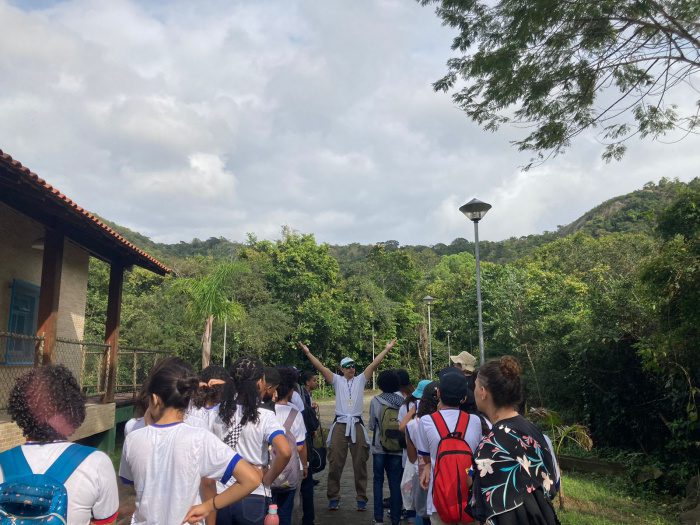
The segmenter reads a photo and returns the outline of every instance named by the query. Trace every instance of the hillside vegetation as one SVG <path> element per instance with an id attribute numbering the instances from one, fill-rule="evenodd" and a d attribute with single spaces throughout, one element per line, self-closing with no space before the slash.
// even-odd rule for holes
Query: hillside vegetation
<path id="1" fill-rule="evenodd" d="M 514 354 L 526 368 L 528 405 L 557 409 L 568 421 L 586 424 L 596 445 L 629 453 L 639 464 L 659 466 L 664 475 L 653 483 L 655 490 L 678 491 L 700 466 L 697 398 L 700 394 L 700 198 L 700 178 L 687 183 L 665 180 L 606 202 L 556 232 L 481 244 L 486 357 Z M 225 318 L 228 361 L 240 355 L 257 355 L 269 363 L 286 363 L 309 367 L 295 347 L 295 341 L 303 340 L 330 366 L 350 354 L 363 366 L 371 360 L 373 339 L 378 349 L 393 336 L 400 342 L 386 360 L 386 366 L 408 368 L 414 380 L 427 377 L 429 357 L 426 312 L 421 298 L 428 294 L 436 298 L 432 311 L 432 344 L 434 369 L 447 366 L 447 330 L 451 331 L 451 354 L 466 350 L 478 355 L 473 244 L 463 239 L 431 246 L 400 246 L 396 240 L 369 245 L 331 246 L 317 243 L 313 235 L 284 229 L 278 241 L 257 240 L 253 235 L 241 244 L 218 238 L 171 245 L 154 243 L 136 233 L 123 230 L 123 234 L 177 270 L 164 279 L 136 268 L 125 282 L 121 338 L 127 344 L 169 349 L 198 365 L 201 361 L 203 331 L 211 325 L 211 360 L 222 362 Z M 93 260 L 90 274 L 87 335 L 96 340 L 102 336 L 108 274 L 106 266 Z M 219 298 L 209 317 L 202 308 L 202 296 Z"/>

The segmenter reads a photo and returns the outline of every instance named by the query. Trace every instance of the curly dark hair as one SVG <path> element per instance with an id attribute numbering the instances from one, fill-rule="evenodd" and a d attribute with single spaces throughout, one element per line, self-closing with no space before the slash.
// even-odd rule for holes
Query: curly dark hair
<path id="1" fill-rule="evenodd" d="M 383 393 L 391 393 L 395 392 L 399 390 L 399 378 L 395 370 L 384 370 L 380 372 L 377 378 L 377 385 Z"/>
<path id="2" fill-rule="evenodd" d="M 192 401 L 195 407 L 199 408 L 213 406 L 220 402 L 224 391 L 224 385 L 203 386 L 201 385 L 196 395 L 193 396 Z M 226 381 L 230 380 L 230 376 L 226 369 L 218 365 L 210 365 L 200 372 L 200 382 L 207 383 L 212 379 L 216 379 Z"/>
<path id="3" fill-rule="evenodd" d="M 403 369 L 395 369 L 394 371 L 398 378 L 399 383 L 399 387 L 403 389 L 411 386 L 411 382 L 409 374 L 407 370 Z"/>
<path id="4" fill-rule="evenodd" d="M 259 418 L 258 411 L 260 399 L 257 382 L 264 377 L 264 365 L 258 358 L 241 357 L 232 364 L 229 370 L 231 380 L 226 383 L 219 411 L 219 416 L 226 425 L 230 425 L 234 418 L 238 405 L 242 405 L 243 415 L 239 425 L 244 425 L 249 422 L 257 423 Z"/>
<path id="5" fill-rule="evenodd" d="M 288 398 L 295 389 L 298 378 L 298 372 L 293 367 L 279 366 L 278 370 L 280 381 L 277 388 L 278 399 Z"/>
<path id="6" fill-rule="evenodd" d="M 17 379 L 9 397 L 8 410 L 10 417 L 18 426 L 27 440 L 42 443 L 66 439 L 82 424 L 85 418 L 85 398 L 77 381 L 69 369 L 62 365 L 47 365 L 34 368 Z"/>

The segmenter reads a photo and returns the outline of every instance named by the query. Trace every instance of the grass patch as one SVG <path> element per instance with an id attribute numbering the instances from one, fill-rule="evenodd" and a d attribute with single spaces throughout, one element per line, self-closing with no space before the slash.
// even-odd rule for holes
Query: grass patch
<path id="1" fill-rule="evenodd" d="M 581 473 L 568 472 L 564 476 L 563 482 L 565 511 L 558 510 L 558 499 L 555 504 L 562 525 L 674 525 L 678 524 L 679 501 L 663 497 L 651 492 L 644 495 L 635 495 L 630 489 L 629 482 L 621 478 Z"/>

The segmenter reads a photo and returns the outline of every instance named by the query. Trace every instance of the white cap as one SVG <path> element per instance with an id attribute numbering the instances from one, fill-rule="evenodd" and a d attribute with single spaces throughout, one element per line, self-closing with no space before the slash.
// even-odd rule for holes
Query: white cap
<path id="1" fill-rule="evenodd" d="M 354 360 L 352 358 L 348 357 L 344 357 L 340 362 L 340 366 L 343 367 L 349 364 L 354 364 Z"/>

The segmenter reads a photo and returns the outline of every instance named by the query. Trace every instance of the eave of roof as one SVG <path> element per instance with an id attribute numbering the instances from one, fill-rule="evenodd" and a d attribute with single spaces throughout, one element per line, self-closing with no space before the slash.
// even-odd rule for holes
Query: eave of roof
<path id="1" fill-rule="evenodd" d="M 96 216 L 76 203 L 9 155 L 0 149 L 0 165 L 15 173 L 33 186 L 45 196 L 66 209 L 93 231 L 105 234 L 116 247 L 129 253 L 134 264 L 163 275 L 173 271 L 155 258 L 133 244 L 104 223 Z"/>

